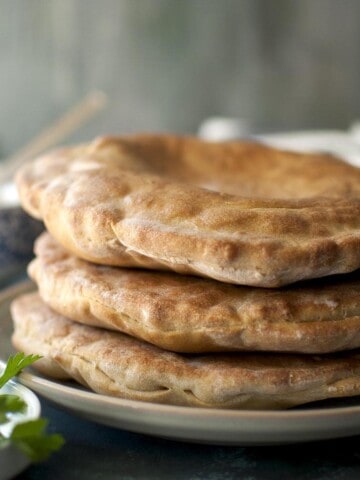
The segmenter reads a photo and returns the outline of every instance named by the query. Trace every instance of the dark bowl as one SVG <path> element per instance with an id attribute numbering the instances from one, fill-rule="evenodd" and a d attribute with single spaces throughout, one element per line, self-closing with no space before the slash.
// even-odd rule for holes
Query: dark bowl
<path id="1" fill-rule="evenodd" d="M 9 206 L 0 204 L 0 284 L 6 283 L 6 281 L 25 270 L 27 265 L 33 256 L 33 247 L 34 241 L 44 229 L 43 223 L 34 219 L 24 212 L 21 207 L 17 205 Z"/>

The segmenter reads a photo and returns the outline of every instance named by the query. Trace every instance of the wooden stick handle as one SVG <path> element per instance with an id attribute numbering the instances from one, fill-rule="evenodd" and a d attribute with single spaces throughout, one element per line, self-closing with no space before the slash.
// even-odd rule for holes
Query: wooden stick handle
<path id="1" fill-rule="evenodd" d="M 75 131 L 81 126 L 91 119 L 94 115 L 105 107 L 107 101 L 107 97 L 103 92 L 95 91 L 86 96 L 80 103 L 76 105 L 33 139 L 24 147 L 8 158 L 0 164 L 0 183 L 5 182 L 11 178 L 19 166 L 26 161 L 38 155 L 56 144 Z"/>

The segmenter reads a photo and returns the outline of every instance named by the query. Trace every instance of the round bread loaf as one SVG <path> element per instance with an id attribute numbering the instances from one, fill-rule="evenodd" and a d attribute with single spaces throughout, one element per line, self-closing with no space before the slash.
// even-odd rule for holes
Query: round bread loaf
<path id="1" fill-rule="evenodd" d="M 162 135 L 144 135 L 130 137 L 104 138 L 82 146 L 57 150 L 26 165 L 18 172 L 16 179 L 22 205 L 32 215 L 43 220 L 51 233 L 62 245 L 79 257 L 101 264 L 158 269 L 170 269 L 177 272 L 195 274 L 231 283 L 274 288 L 299 280 L 352 271 L 360 267 L 360 173 L 358 169 L 328 155 L 295 154 L 248 142 L 209 143 L 193 138 Z"/>

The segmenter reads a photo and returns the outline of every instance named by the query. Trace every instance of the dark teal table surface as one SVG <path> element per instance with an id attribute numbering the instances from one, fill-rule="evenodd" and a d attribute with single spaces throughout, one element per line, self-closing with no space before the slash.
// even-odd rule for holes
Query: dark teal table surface
<path id="1" fill-rule="evenodd" d="M 324 442 L 268 447 L 228 447 L 201 445 L 171 441 L 110 428 L 87 421 L 55 407 L 42 399 L 43 415 L 50 419 L 50 431 L 61 432 L 67 441 L 62 450 L 42 464 L 34 465 L 18 476 L 16 480 L 97 480 L 108 479 L 139 480 L 177 479 L 196 480 L 228 480 L 232 479 L 247 480 L 267 479 L 272 480 L 311 480 L 315 479 L 332 480 L 358 480 L 360 476 L 360 437 L 355 437 Z"/>

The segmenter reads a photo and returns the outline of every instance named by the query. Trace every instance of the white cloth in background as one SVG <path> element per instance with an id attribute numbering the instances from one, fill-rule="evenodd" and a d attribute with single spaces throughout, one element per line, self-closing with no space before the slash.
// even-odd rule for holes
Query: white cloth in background
<path id="1" fill-rule="evenodd" d="M 326 130 L 300 131 L 251 135 L 251 124 L 243 119 L 234 119 L 230 118 L 214 117 L 206 120 L 201 124 L 198 133 L 201 138 L 211 141 L 223 141 L 237 138 L 252 137 L 279 148 L 297 151 L 308 152 L 317 151 L 333 153 L 354 165 L 360 167 L 360 122 L 354 122 L 348 131 Z"/>

